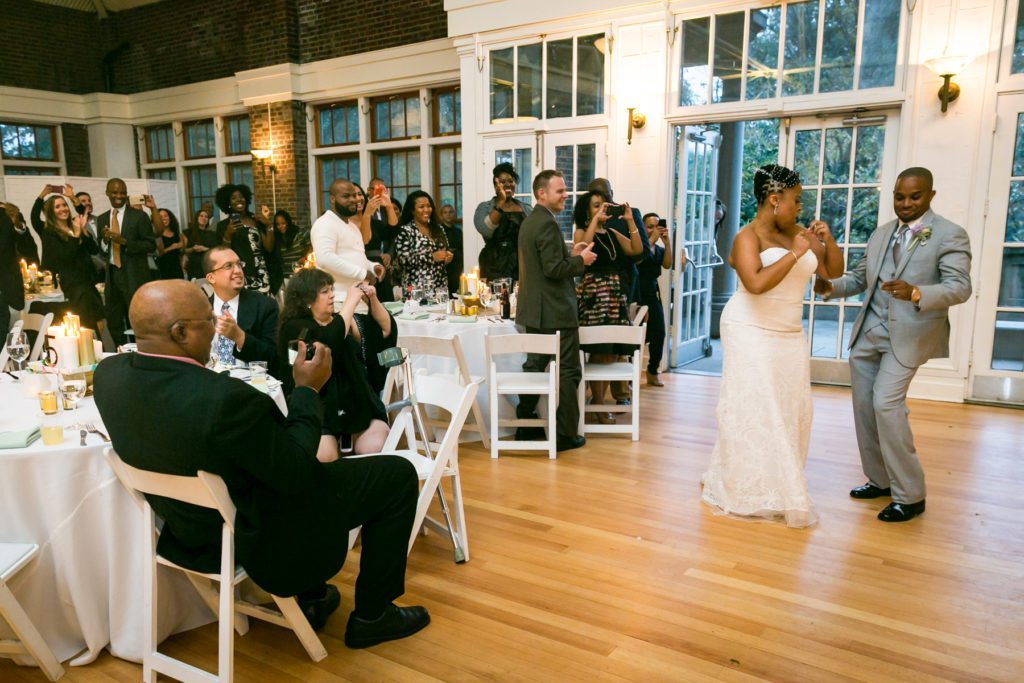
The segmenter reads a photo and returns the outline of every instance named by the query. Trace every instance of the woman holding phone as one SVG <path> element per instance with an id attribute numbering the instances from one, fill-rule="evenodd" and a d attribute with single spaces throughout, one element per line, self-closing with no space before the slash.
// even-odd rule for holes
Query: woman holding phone
<path id="1" fill-rule="evenodd" d="M 217 230 L 221 243 L 232 248 L 244 263 L 245 285 L 247 289 L 269 295 L 271 291 L 270 265 L 269 260 L 275 248 L 275 233 L 268 223 L 252 214 L 250 208 L 252 193 L 249 187 L 245 185 L 226 184 L 218 188 L 215 197 L 217 207 L 229 217 L 218 223 Z"/>
<path id="2" fill-rule="evenodd" d="M 643 224 L 648 236 L 649 247 L 644 250 L 641 261 L 637 264 L 638 272 L 637 285 L 638 303 L 648 307 L 646 340 L 649 345 L 649 359 L 646 378 L 649 386 L 664 386 L 657 373 L 663 356 L 666 331 L 664 312 L 660 289 L 658 282 L 663 269 L 672 269 L 673 253 L 666 220 L 653 213 L 648 213 L 643 218 Z M 685 266 L 687 258 L 685 247 L 683 247 L 680 268 Z"/>

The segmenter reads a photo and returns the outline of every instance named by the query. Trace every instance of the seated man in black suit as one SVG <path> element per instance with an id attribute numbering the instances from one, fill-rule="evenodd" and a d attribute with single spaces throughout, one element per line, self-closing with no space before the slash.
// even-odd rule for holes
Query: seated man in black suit
<path id="1" fill-rule="evenodd" d="M 267 296 L 245 288 L 244 264 L 230 247 L 215 246 L 204 253 L 202 261 L 206 279 L 214 291 L 210 301 L 217 319 L 212 351 L 219 359 L 222 353 L 246 362 L 255 361 L 266 361 L 271 374 L 276 374 L 278 353 L 276 344 L 278 321 L 278 306 L 276 301 Z"/>
<path id="2" fill-rule="evenodd" d="M 95 370 L 95 400 L 119 456 L 131 466 L 155 472 L 191 476 L 201 470 L 222 476 L 236 506 L 236 559 L 258 586 L 278 596 L 297 596 L 312 627 L 320 629 L 340 601 L 337 589 L 324 583 L 339 572 L 346 556 L 349 530 L 362 524 L 362 549 L 355 591 L 355 608 L 347 623 L 345 645 L 358 648 L 411 635 L 430 623 L 425 607 L 398 608 L 392 601 L 403 594 L 407 551 L 417 500 L 418 483 L 414 466 L 399 456 L 344 458 L 326 465 L 315 459 L 321 431 L 322 409 L 318 392 L 330 375 L 330 351 L 317 342 L 313 358 L 307 362 L 305 344 L 301 344 L 292 372 L 295 385 L 286 419 L 271 398 L 239 380 L 206 370 L 215 323 L 208 301 L 197 288 L 183 280 L 162 280 L 141 286 L 130 306 L 130 320 L 137 338 L 139 352 L 105 358 Z M 156 550 L 170 561 L 205 573 L 218 571 L 222 520 L 216 511 L 159 497 L 148 497 L 156 513 L 166 520 Z"/>

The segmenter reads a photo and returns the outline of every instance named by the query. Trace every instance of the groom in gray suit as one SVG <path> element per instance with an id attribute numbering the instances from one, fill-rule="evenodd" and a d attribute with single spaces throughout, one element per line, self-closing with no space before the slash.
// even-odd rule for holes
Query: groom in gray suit
<path id="1" fill-rule="evenodd" d="M 936 357 L 948 357 L 949 307 L 965 302 L 971 294 L 969 237 L 963 228 L 933 213 L 929 207 L 934 196 L 932 173 L 923 167 L 905 169 L 898 177 L 894 192 L 894 208 L 898 219 L 877 227 L 868 241 L 865 256 L 848 272 L 836 280 L 817 279 L 814 290 L 825 298 L 850 297 L 865 291 L 864 303 L 852 329 L 850 363 L 856 431 L 862 464 L 869 482 L 850 491 L 851 496 L 862 500 L 891 495 L 892 502 L 877 515 L 882 522 L 906 522 L 925 511 L 924 473 L 916 455 L 905 402 L 907 390 L 919 366 Z"/>

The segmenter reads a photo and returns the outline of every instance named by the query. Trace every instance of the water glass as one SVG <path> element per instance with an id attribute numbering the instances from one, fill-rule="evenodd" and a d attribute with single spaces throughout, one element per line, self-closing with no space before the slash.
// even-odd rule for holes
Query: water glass
<path id="1" fill-rule="evenodd" d="M 41 415 L 40 422 L 40 429 L 41 439 L 44 445 L 49 446 L 58 445 L 64 442 L 64 427 L 59 413 L 54 412 L 52 413 L 45 412 Z"/>
<path id="2" fill-rule="evenodd" d="M 87 392 L 87 382 L 83 373 L 65 373 L 60 376 L 58 387 L 60 392 L 65 410 L 76 410 L 80 401 L 84 398 Z"/>
<path id="3" fill-rule="evenodd" d="M 267 378 L 267 363 L 264 361 L 253 361 L 248 364 L 251 375 L 250 378 L 250 384 L 255 388 L 265 393 L 268 391 Z"/>
<path id="4" fill-rule="evenodd" d="M 440 288 L 435 291 L 435 297 L 436 303 L 443 305 L 446 309 L 448 304 L 449 298 L 449 293 L 447 288 Z"/>
<path id="5" fill-rule="evenodd" d="M 28 358 L 30 350 L 27 335 L 19 329 L 8 333 L 6 341 L 6 347 L 10 358 L 17 363 L 19 373 L 23 368 L 23 363 Z"/>

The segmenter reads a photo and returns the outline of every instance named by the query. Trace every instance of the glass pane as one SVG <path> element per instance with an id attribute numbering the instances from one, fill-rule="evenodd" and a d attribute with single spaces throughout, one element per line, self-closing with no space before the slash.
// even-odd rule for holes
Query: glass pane
<path id="1" fill-rule="evenodd" d="M 516 191 L 516 195 L 523 195 L 532 196 L 532 148 L 523 148 L 514 150 L 514 159 L 513 164 L 520 178 L 517 184 Z"/>
<path id="2" fill-rule="evenodd" d="M 819 92 L 831 92 L 853 89 L 853 74 L 856 46 L 859 0 L 825 0 L 825 8 Z"/>
<path id="3" fill-rule="evenodd" d="M 822 184 L 840 184 L 849 183 L 852 140 L 852 128 L 827 128 L 825 132 L 824 159 L 823 177 Z"/>
<path id="4" fill-rule="evenodd" d="M 577 93 L 576 98 L 577 116 L 603 114 L 604 92 L 604 52 L 607 41 L 603 33 L 587 36 L 582 36 L 577 39 Z"/>
<path id="5" fill-rule="evenodd" d="M 805 336 L 806 336 L 808 331 L 809 315 L 810 306 L 805 304 L 803 307 L 802 320 L 802 325 Z"/>
<path id="6" fill-rule="evenodd" d="M 547 44 L 547 118 L 571 117 L 572 111 L 572 38 L 562 40 L 552 41 Z"/>
<path id="7" fill-rule="evenodd" d="M 1017 131 L 1014 151 L 1013 164 L 1011 175 L 1016 176 L 1024 176 L 1024 113 L 1018 114 Z"/>
<path id="8" fill-rule="evenodd" d="M 491 68 L 490 73 L 490 103 L 491 121 L 512 119 L 513 115 L 513 47 L 497 50 L 491 50 L 490 55 Z"/>
<path id="9" fill-rule="evenodd" d="M 452 93 L 443 93 L 438 96 L 436 102 L 438 109 L 438 113 L 437 118 L 438 124 L 437 134 L 448 134 L 455 131 L 454 101 L 454 97 Z"/>
<path id="10" fill-rule="evenodd" d="M 35 135 L 33 129 L 28 126 L 19 126 L 18 131 L 20 147 L 20 155 L 24 158 L 36 158 L 37 154 L 36 150 Z"/>
<path id="11" fill-rule="evenodd" d="M 850 244 L 866 244 L 872 232 L 877 226 L 879 206 L 879 190 L 875 188 L 854 188 L 848 240 Z"/>
<path id="12" fill-rule="evenodd" d="M 346 139 L 345 121 L 344 116 L 338 115 L 342 113 L 332 109 L 325 111 L 330 128 L 326 137 L 328 141 L 326 144 L 342 144 Z"/>
<path id="13" fill-rule="evenodd" d="M 442 184 L 450 184 L 454 182 L 454 154 L 452 149 L 440 149 L 438 152 L 439 174 L 439 182 Z"/>
<path id="14" fill-rule="evenodd" d="M 999 312 L 996 317 L 992 356 L 992 369 L 996 370 L 1019 371 L 1024 371 L 1024 313 L 1008 312 Z"/>
<path id="15" fill-rule="evenodd" d="M 813 332 L 811 342 L 811 355 L 814 357 L 835 358 L 836 354 L 839 330 L 838 331 L 839 306 L 816 305 L 814 309 L 814 317 Z"/>
<path id="16" fill-rule="evenodd" d="M 785 38 L 784 43 L 783 96 L 810 94 L 813 92 L 817 45 L 818 1 L 791 3 L 787 6 Z"/>
<path id="17" fill-rule="evenodd" d="M 566 200 L 564 209 L 556 217 L 564 240 L 571 240 L 574 226 L 572 217 L 574 208 L 575 196 L 569 195 Z"/>
<path id="18" fill-rule="evenodd" d="M 406 164 L 406 156 L 401 153 L 396 153 L 392 159 L 392 168 L 393 180 L 396 185 L 405 185 L 407 173 Z"/>
<path id="19" fill-rule="evenodd" d="M 421 118 L 421 102 L 418 95 L 405 100 L 404 106 L 406 118 L 406 136 L 415 137 L 422 135 Z"/>
<path id="20" fill-rule="evenodd" d="M 797 131 L 794 156 L 795 160 L 795 169 L 799 174 L 803 185 L 819 185 L 820 144 L 821 138 L 821 129 L 815 130 L 805 130 Z"/>
<path id="21" fill-rule="evenodd" d="M 537 44 L 518 47 L 517 87 L 518 93 L 518 117 L 538 118 L 541 116 L 542 102 L 542 44 Z"/>
<path id="22" fill-rule="evenodd" d="M 390 108 L 387 102 L 379 102 L 374 105 L 375 121 L 375 127 L 376 139 L 381 140 L 385 140 L 391 138 L 390 113 Z"/>
<path id="23" fill-rule="evenodd" d="M 49 128 L 41 128 L 35 128 L 37 148 L 37 158 L 42 159 L 54 159 L 51 131 Z"/>
<path id="24" fill-rule="evenodd" d="M 821 219 L 829 224 L 832 233 L 838 243 L 842 244 L 845 238 L 847 213 L 848 191 L 845 187 L 840 189 L 824 189 L 822 192 L 821 207 L 818 215 Z"/>
<path id="25" fill-rule="evenodd" d="M 359 142 L 359 131 L 358 106 L 346 107 L 345 113 L 347 133 L 346 142 L 355 143 Z"/>
<path id="26" fill-rule="evenodd" d="M 749 28 L 746 99 L 761 99 L 775 97 L 778 66 L 778 51 L 781 11 L 779 7 L 752 10 L 750 14 L 750 24 Z"/>
<path id="27" fill-rule="evenodd" d="M 1011 181 L 1010 186 L 1004 241 L 1008 243 L 1024 242 L 1024 181 Z"/>
<path id="28" fill-rule="evenodd" d="M 574 187 L 573 159 L 574 153 L 574 147 L 570 145 L 565 146 L 556 146 L 555 151 L 555 169 L 563 173 L 565 183 L 568 188 Z"/>
<path id="29" fill-rule="evenodd" d="M 1005 247 L 1003 252 L 1001 280 L 997 305 L 1001 307 L 1017 307 L 1024 308 L 1024 247 Z"/>
<path id="30" fill-rule="evenodd" d="M 853 326 L 861 310 L 861 306 L 843 306 L 843 322 L 842 339 L 840 353 L 841 359 L 848 359 L 850 350 L 849 348 Z"/>
<path id="31" fill-rule="evenodd" d="M 709 49 L 710 17 L 682 21 L 682 58 L 680 80 L 680 105 L 685 106 L 707 104 L 707 92 L 709 73 L 708 65 Z"/>
<path id="32" fill-rule="evenodd" d="M 9 125 L 0 125 L 0 151 L 5 158 L 16 158 L 18 155 L 18 142 L 17 127 Z"/>
<path id="33" fill-rule="evenodd" d="M 596 144 L 586 144 L 577 146 L 577 174 L 575 186 L 577 191 L 584 192 L 589 184 L 595 179 Z"/>
<path id="34" fill-rule="evenodd" d="M 805 226 L 815 219 L 818 211 L 817 206 L 818 189 L 804 189 L 801 194 L 801 200 L 802 206 L 798 221 Z"/>
<path id="35" fill-rule="evenodd" d="M 865 0 L 864 22 L 862 32 L 863 37 L 861 53 L 861 64 L 859 88 L 888 87 L 894 84 L 898 42 L 899 38 L 899 22 L 902 3 L 897 0 Z"/>
<path id="36" fill-rule="evenodd" d="M 406 120 L 405 101 L 401 99 L 395 99 L 390 102 L 390 114 L 391 138 L 404 137 L 408 135 L 406 124 Z"/>
<path id="37" fill-rule="evenodd" d="M 715 45 L 714 52 L 712 90 L 712 102 L 732 102 L 740 100 L 742 79 L 744 23 L 745 12 L 737 12 L 729 14 L 716 15 Z"/>
<path id="38" fill-rule="evenodd" d="M 419 151 L 407 152 L 408 182 L 409 187 L 414 190 L 419 188 L 421 182 L 420 173 L 420 155 Z"/>
<path id="39" fill-rule="evenodd" d="M 753 194 L 753 176 L 756 169 L 768 163 L 777 162 L 779 153 L 779 125 L 776 119 L 747 121 L 743 125 L 743 168 L 741 192 L 741 225 L 750 222 L 756 213 L 756 200 Z M 816 169 L 813 174 L 816 180 L 817 174 Z"/>
<path id="40" fill-rule="evenodd" d="M 879 181 L 884 147 L 884 126 L 862 126 L 857 128 L 857 143 L 854 178 L 855 183 L 874 183 Z"/>

